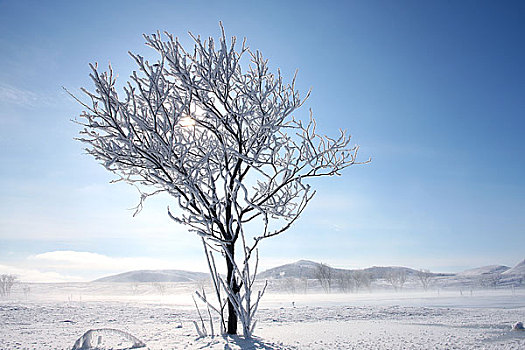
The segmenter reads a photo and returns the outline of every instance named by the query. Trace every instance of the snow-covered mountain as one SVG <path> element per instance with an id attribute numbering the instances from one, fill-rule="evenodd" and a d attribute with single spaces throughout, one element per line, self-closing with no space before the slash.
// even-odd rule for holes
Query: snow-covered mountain
<path id="1" fill-rule="evenodd" d="M 516 278 L 522 278 L 525 274 L 525 259 L 512 268 L 502 265 L 490 265 L 466 270 L 462 272 L 455 274 L 432 273 L 443 286 L 450 285 L 479 284 L 481 280 L 487 276 L 501 276 L 499 280 L 498 284 L 512 284 Z M 189 282 L 207 280 L 210 275 L 206 273 L 178 270 L 140 270 L 127 272 L 98 279 L 93 282 Z M 269 269 L 258 274 L 258 278 L 262 280 L 267 279 L 275 279 L 277 280 L 290 277 L 301 279 L 316 279 L 319 271 L 320 263 L 307 260 L 299 260 L 299 261 Z M 360 271 L 364 272 L 373 280 L 386 280 L 390 274 L 402 273 L 410 279 L 417 280 L 418 271 L 412 268 L 392 266 L 385 267 L 377 266 L 358 270 L 331 268 L 332 273 L 334 276 L 338 274 L 350 274 L 356 271 Z"/>
<path id="2" fill-rule="evenodd" d="M 318 270 L 320 263 L 315 262 L 307 260 L 300 260 L 293 263 L 287 264 L 266 270 L 258 274 L 258 278 L 263 279 L 277 279 L 289 277 L 300 278 L 314 279 Z"/>
<path id="3" fill-rule="evenodd" d="M 510 267 L 502 265 L 490 265 L 486 266 L 480 267 L 466 270 L 459 273 L 458 272 L 458 276 L 477 276 L 491 274 L 500 274 L 505 272 L 509 270 L 511 268 Z"/>
<path id="4" fill-rule="evenodd" d="M 373 279 L 382 279 L 387 278 L 388 275 L 394 273 L 403 273 L 407 276 L 417 275 L 418 271 L 414 269 L 405 267 L 400 267 L 394 266 L 384 267 L 372 266 L 374 267 L 367 268 L 363 270 L 369 274 Z"/>
<path id="5" fill-rule="evenodd" d="M 92 282 L 189 282 L 209 279 L 209 274 L 205 273 L 179 270 L 140 270 L 136 271 L 131 271 L 98 279 Z"/>
<path id="6" fill-rule="evenodd" d="M 277 279 L 289 277 L 315 279 L 318 271 L 321 264 L 319 263 L 307 260 L 300 260 L 294 263 L 287 264 L 270 269 L 260 273 L 258 277 L 262 279 L 271 279 L 269 278 Z M 363 271 L 369 274 L 374 279 L 381 279 L 386 278 L 387 275 L 393 273 L 404 272 L 408 276 L 417 274 L 417 271 L 413 269 L 405 267 L 379 267 L 375 266 L 361 270 L 341 269 L 337 268 L 331 268 L 332 272 L 336 274 L 339 273 L 351 273 L 357 271 Z"/>
<path id="7" fill-rule="evenodd" d="M 525 259 L 519 263 L 515 266 L 513 268 L 509 269 L 502 274 L 507 275 L 525 275 Z"/>

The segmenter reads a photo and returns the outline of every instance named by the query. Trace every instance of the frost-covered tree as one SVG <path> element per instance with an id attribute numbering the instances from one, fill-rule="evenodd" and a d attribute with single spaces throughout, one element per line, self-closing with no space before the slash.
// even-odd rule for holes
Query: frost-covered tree
<path id="1" fill-rule="evenodd" d="M 482 275 L 481 274 L 479 283 L 481 287 L 486 288 L 497 288 L 500 282 L 503 277 L 501 274 L 497 273 L 487 273 Z"/>
<path id="2" fill-rule="evenodd" d="M 111 67 L 102 73 L 95 63 L 90 76 L 95 86 L 93 91 L 83 89 L 89 102 L 77 99 L 85 108 L 78 121 L 83 126 L 79 140 L 87 144 L 87 152 L 122 180 L 136 186 L 140 192 L 139 212 L 147 196 L 165 192 L 175 199 L 179 208 L 176 212 L 168 208 L 168 214 L 176 222 L 184 225 L 201 237 L 219 304 L 214 307 L 203 293 L 197 293 L 221 318 L 222 330 L 236 335 L 238 319 L 247 338 L 252 334 L 254 323 L 253 317 L 264 288 L 252 301 L 252 291 L 258 266 L 249 259 L 256 260 L 258 244 L 287 230 L 298 218 L 314 195 L 307 180 L 317 177 L 339 175 L 344 168 L 356 163 L 357 146 L 349 146 L 350 137 L 343 131 L 335 138 L 318 135 L 313 117 L 305 122 L 293 117 L 292 113 L 303 104 L 308 95 L 301 97 L 295 86 L 295 77 L 287 84 L 279 73 L 271 73 L 268 64 L 259 51 L 249 50 L 245 40 L 238 46 L 235 37 L 228 41 L 223 30 L 218 42 L 191 35 L 195 43 L 192 50 L 186 51 L 177 39 L 168 33 L 145 35 L 146 45 L 156 51 L 160 58 L 152 64 L 141 55 L 129 53 L 139 68 L 132 73 L 122 92 L 117 92 L 116 79 Z M 219 252 L 226 264 L 226 277 L 218 273 L 214 255 Z M 228 314 L 226 327 L 225 315 L 226 303 Z"/>
<path id="3" fill-rule="evenodd" d="M 417 277 L 425 291 L 427 291 L 432 281 L 435 276 L 428 270 L 427 270 L 422 269 L 417 271 Z"/>
<path id="4" fill-rule="evenodd" d="M 0 296 L 9 296 L 11 292 L 12 286 L 16 283 L 17 279 L 18 278 L 14 275 L 10 274 L 3 274 L 1 275 L 0 276 Z"/>
<path id="5" fill-rule="evenodd" d="M 403 269 L 397 269 L 391 268 L 386 275 L 386 279 L 394 288 L 397 291 L 403 288 L 403 287 L 406 282 L 407 278 L 407 274 L 405 270 Z"/>
<path id="6" fill-rule="evenodd" d="M 347 271 L 338 271 L 336 274 L 337 279 L 339 283 L 340 290 L 344 293 L 351 291 L 353 287 L 353 283 L 351 275 L 352 274 Z"/>
<path id="7" fill-rule="evenodd" d="M 332 268 L 327 264 L 323 263 L 321 263 L 316 266 L 315 276 L 318 281 L 325 291 L 327 293 L 331 292 L 332 281 L 334 276 L 334 272 Z"/>
<path id="8" fill-rule="evenodd" d="M 351 273 L 351 277 L 353 281 L 355 286 L 356 292 L 358 292 L 361 287 L 364 287 L 370 289 L 371 285 L 371 275 L 365 271 L 361 270 L 356 270 Z"/>

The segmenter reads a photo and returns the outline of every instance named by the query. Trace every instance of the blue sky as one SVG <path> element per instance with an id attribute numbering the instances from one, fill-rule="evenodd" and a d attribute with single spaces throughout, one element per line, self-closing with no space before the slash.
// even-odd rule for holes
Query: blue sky
<path id="1" fill-rule="evenodd" d="M 372 164 L 349 168 L 341 177 L 316 180 L 317 196 L 300 221 L 286 233 L 261 245 L 262 266 L 267 267 L 304 258 L 350 268 L 378 265 L 400 265 L 446 272 L 490 264 L 514 265 L 525 257 L 523 241 L 525 222 L 525 45 L 525 6 L 524 2 L 468 1 L 348 1 L 321 2 L 241 1 L 160 1 L 140 2 L 0 1 L 0 254 L 0 270 L 19 274 L 22 279 L 43 281 L 82 280 L 138 268 L 206 269 L 199 240 L 168 219 L 165 206 L 174 203 L 166 196 L 150 200 L 141 214 L 134 218 L 129 209 L 137 204 L 137 191 L 124 184 L 109 185 L 112 176 L 82 151 L 82 145 L 73 140 L 79 128 L 70 121 L 83 109 L 63 92 L 62 85 L 76 93 L 81 86 L 90 88 L 88 62 L 110 63 L 123 81 L 135 69 L 127 50 L 149 55 L 141 34 L 163 29 L 177 35 L 187 47 L 191 44 L 186 32 L 217 37 L 222 20 L 228 35 L 247 38 L 250 48 L 259 50 L 288 78 L 299 68 L 298 88 L 305 92 L 312 87 L 312 96 L 297 116 L 305 117 L 311 107 L 322 131 L 334 135 L 340 127 L 349 130 L 364 159 L 372 157 Z"/>

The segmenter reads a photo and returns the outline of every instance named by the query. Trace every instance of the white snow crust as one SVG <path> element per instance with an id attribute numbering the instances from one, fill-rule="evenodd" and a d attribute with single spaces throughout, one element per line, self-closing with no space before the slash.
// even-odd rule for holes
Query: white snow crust
<path id="1" fill-rule="evenodd" d="M 261 302 L 254 340 L 246 340 L 241 337 L 226 337 L 220 336 L 199 338 L 192 322 L 199 319 L 192 305 L 191 292 L 198 286 L 193 283 L 169 283 L 162 291 L 151 284 L 72 283 L 68 284 L 32 284 L 29 296 L 15 290 L 9 299 L 0 299 L 0 349 L 71 349 L 77 339 L 91 329 L 117 329 L 136 337 L 145 343 L 148 349 L 412 349 L 525 349 L 525 331 L 512 331 L 512 326 L 525 320 L 525 289 L 474 290 L 472 294 L 459 290 L 388 292 L 368 292 L 341 294 L 294 294 L 270 291 Z"/>

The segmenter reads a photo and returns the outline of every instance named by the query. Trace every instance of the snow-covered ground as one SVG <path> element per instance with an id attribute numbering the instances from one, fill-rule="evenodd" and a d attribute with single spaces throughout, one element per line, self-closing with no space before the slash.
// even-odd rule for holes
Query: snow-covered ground
<path id="1" fill-rule="evenodd" d="M 31 284 L 29 293 L 17 288 L 9 298 L 0 299 L 0 349 L 71 349 L 76 340 L 90 329 L 118 329 L 133 335 L 145 343 L 149 349 L 390 349 L 525 349 L 525 331 L 512 331 L 511 326 L 519 321 L 525 321 L 525 289 L 513 289 L 460 291 L 411 291 L 403 293 L 387 292 L 364 292 L 355 294 L 294 294 L 271 292 L 264 296 L 258 315 L 257 337 L 250 341 L 235 337 L 226 338 L 221 336 L 199 338 L 192 321 L 199 321 L 190 293 L 197 285 L 190 283 L 147 284 L 118 283 L 76 283 L 72 284 Z M 125 344 L 114 343 L 115 348 L 123 348 Z"/>

